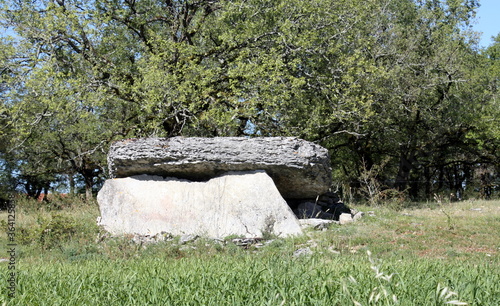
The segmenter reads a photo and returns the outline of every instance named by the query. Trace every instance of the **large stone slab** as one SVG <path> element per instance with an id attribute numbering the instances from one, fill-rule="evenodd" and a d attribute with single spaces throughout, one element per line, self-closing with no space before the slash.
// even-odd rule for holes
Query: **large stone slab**
<path id="1" fill-rule="evenodd" d="M 331 183 L 330 157 L 327 150 L 319 145 L 296 138 L 290 137 L 268 137 L 246 138 L 238 137 L 194 138 L 175 137 L 173 138 L 158 138 L 130 139 L 114 143 L 111 147 L 108 156 L 108 162 L 110 170 L 110 176 L 118 178 L 142 174 L 158 175 L 165 177 L 175 177 L 198 181 L 207 180 L 228 171 L 241 171 L 264 170 L 271 176 L 282 195 L 285 199 L 302 198 L 313 198 L 327 191 Z"/>
<path id="2" fill-rule="evenodd" d="M 233 234 L 253 238 L 261 237 L 266 233 L 282 236 L 296 235 L 301 233 L 301 228 L 297 219 L 275 186 L 271 178 L 263 171 L 252 172 L 232 172 L 205 182 L 195 182 L 174 178 L 164 178 L 157 176 L 143 175 L 126 178 L 108 179 L 97 195 L 101 213 L 100 225 L 113 234 L 130 234 L 153 235 L 163 232 L 179 235 L 190 234 L 211 237 L 226 237 Z"/>

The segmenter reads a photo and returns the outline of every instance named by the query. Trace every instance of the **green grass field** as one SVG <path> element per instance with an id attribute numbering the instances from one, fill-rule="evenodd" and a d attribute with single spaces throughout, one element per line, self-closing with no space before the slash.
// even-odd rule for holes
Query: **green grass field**
<path id="1" fill-rule="evenodd" d="M 62 201 L 55 207 L 23 201 L 16 208 L 16 275 L 15 298 L 8 298 L 9 261 L 0 262 L 0 304 L 7 305 L 294 305 L 500 305 L 500 201 L 468 201 L 443 204 L 427 203 L 397 210 L 384 207 L 350 206 L 365 212 L 372 211 L 358 222 L 341 226 L 336 224 L 324 231 L 309 230 L 301 237 L 272 240 L 245 248 L 235 245 L 228 239 L 222 242 L 202 238 L 183 245 L 176 239 L 155 244 L 141 245 L 131 242 L 130 237 L 97 239 L 103 235 L 95 224 L 98 211 L 95 203 L 87 204 L 75 199 Z M 8 260 L 6 227 L 7 213 L 0 213 L 0 220 L 4 220 L 0 240 L 4 248 L 0 257 Z M 313 254 L 294 257 L 294 251 L 308 247 Z"/>

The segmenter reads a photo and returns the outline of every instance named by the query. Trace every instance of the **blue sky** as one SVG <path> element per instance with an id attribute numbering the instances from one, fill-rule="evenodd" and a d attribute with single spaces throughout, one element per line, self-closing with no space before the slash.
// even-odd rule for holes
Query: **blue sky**
<path id="1" fill-rule="evenodd" d="M 477 22 L 474 26 L 475 31 L 483 32 L 480 43 L 480 47 L 486 47 L 490 45 L 493 41 L 490 36 L 495 36 L 500 33 L 500 0 L 479 0 L 481 6 L 480 7 L 477 12 Z"/>

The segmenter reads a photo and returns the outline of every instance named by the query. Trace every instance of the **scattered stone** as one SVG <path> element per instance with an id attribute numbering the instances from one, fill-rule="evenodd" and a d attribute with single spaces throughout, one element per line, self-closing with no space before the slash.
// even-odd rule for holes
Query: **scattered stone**
<path id="1" fill-rule="evenodd" d="M 302 234 L 301 227 L 292 211 L 280 194 L 270 177 L 263 171 L 234 172 L 203 182 L 193 182 L 179 179 L 145 175 L 107 180 L 97 196 L 101 214 L 100 224 L 113 235 L 134 234 L 154 236 L 159 233 L 166 232 L 176 235 L 196 235 L 215 238 L 233 235 L 257 238 L 265 233 L 281 237 Z"/>
<path id="2" fill-rule="evenodd" d="M 132 239 L 132 242 L 142 245 L 160 242 L 173 240 L 173 236 L 169 233 L 164 232 L 153 235 L 145 235 L 135 234 Z"/>
<path id="3" fill-rule="evenodd" d="M 179 240 L 179 244 L 183 245 L 188 243 L 193 242 L 200 237 L 198 235 L 194 235 L 186 234 L 188 235 L 184 235 L 180 236 Z"/>
<path id="4" fill-rule="evenodd" d="M 293 254 L 294 257 L 309 256 L 313 254 L 313 251 L 308 247 L 304 248 L 301 248 L 296 250 Z"/>
<path id="5" fill-rule="evenodd" d="M 157 138 L 129 139 L 114 143 L 111 147 L 108 156 L 108 162 L 110 170 L 110 177 L 121 178 L 144 174 L 181 178 L 196 181 L 205 181 L 229 171 L 242 171 L 265 170 L 274 181 L 278 189 L 284 198 L 313 198 L 326 192 L 330 186 L 331 180 L 330 160 L 328 150 L 311 142 L 292 137 L 266 137 L 248 138 L 236 137 L 194 138 L 175 137 L 171 138 Z"/>
<path id="6" fill-rule="evenodd" d="M 342 213 L 339 218 L 339 222 L 342 226 L 343 225 L 353 222 L 353 219 L 351 214 L 346 213 Z"/>
<path id="7" fill-rule="evenodd" d="M 220 246 L 224 246 L 226 243 L 227 242 L 223 239 L 221 238 L 215 238 L 214 237 L 213 242 L 216 244 Z"/>
<path id="8" fill-rule="evenodd" d="M 332 218 L 335 220 L 339 220 L 340 215 L 344 213 L 351 214 L 351 209 L 341 202 L 337 202 L 332 205 L 330 205 L 326 211 L 327 212 L 333 214 L 334 217 Z"/>
<path id="9" fill-rule="evenodd" d="M 357 221 L 361 219 L 364 215 L 364 213 L 362 212 L 356 212 L 358 213 L 354 214 L 353 218 L 352 216 L 353 221 Z"/>
<path id="10" fill-rule="evenodd" d="M 469 210 L 474 211 L 482 211 L 482 208 L 472 208 Z"/>
<path id="11" fill-rule="evenodd" d="M 247 248 L 251 245 L 256 245 L 258 242 L 260 245 L 261 238 L 234 238 L 236 239 L 232 239 L 231 242 L 238 246 L 243 246 L 241 247 Z M 261 246 L 263 245 L 262 243 Z"/>
<path id="12" fill-rule="evenodd" d="M 299 223 L 303 229 L 306 228 L 312 227 L 315 229 L 320 230 L 328 228 L 330 225 L 334 223 L 338 223 L 338 221 L 321 219 L 315 218 L 310 218 L 308 219 L 299 219 Z"/>

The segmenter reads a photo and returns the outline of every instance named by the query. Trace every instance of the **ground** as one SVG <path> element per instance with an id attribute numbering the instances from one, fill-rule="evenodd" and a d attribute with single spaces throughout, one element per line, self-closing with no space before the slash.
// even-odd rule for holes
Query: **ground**
<path id="1" fill-rule="evenodd" d="M 406 207 L 386 205 L 372 207 L 348 203 L 353 208 L 366 213 L 360 221 L 341 226 L 334 224 L 326 230 L 307 230 L 303 236 L 284 239 L 273 238 L 243 247 L 233 243 L 234 237 L 218 240 L 200 238 L 192 242 L 182 243 L 176 237 L 156 244 L 138 244 L 130 241 L 132 237 L 107 238 L 95 223 L 98 213 L 97 205 L 78 199 L 65 199 L 51 204 L 19 201 L 16 208 L 15 231 L 16 248 L 15 261 L 16 280 L 13 287 L 15 298 L 9 298 L 9 269 L 12 265 L 7 251 L 8 235 L 8 213 L 0 213 L 3 230 L 0 234 L 0 241 L 4 248 L 0 270 L 3 281 L 0 302 L 9 305 L 65 305 L 69 302 L 76 305 L 135 304 L 151 305 L 156 304 L 234 305 L 239 304 L 295 305 L 322 304 L 389 304 L 410 305 L 451 302 L 460 305 L 500 305 L 500 201 L 486 201 L 472 200 L 450 203 L 412 203 Z M 308 248 L 311 252 L 296 252 Z"/>

